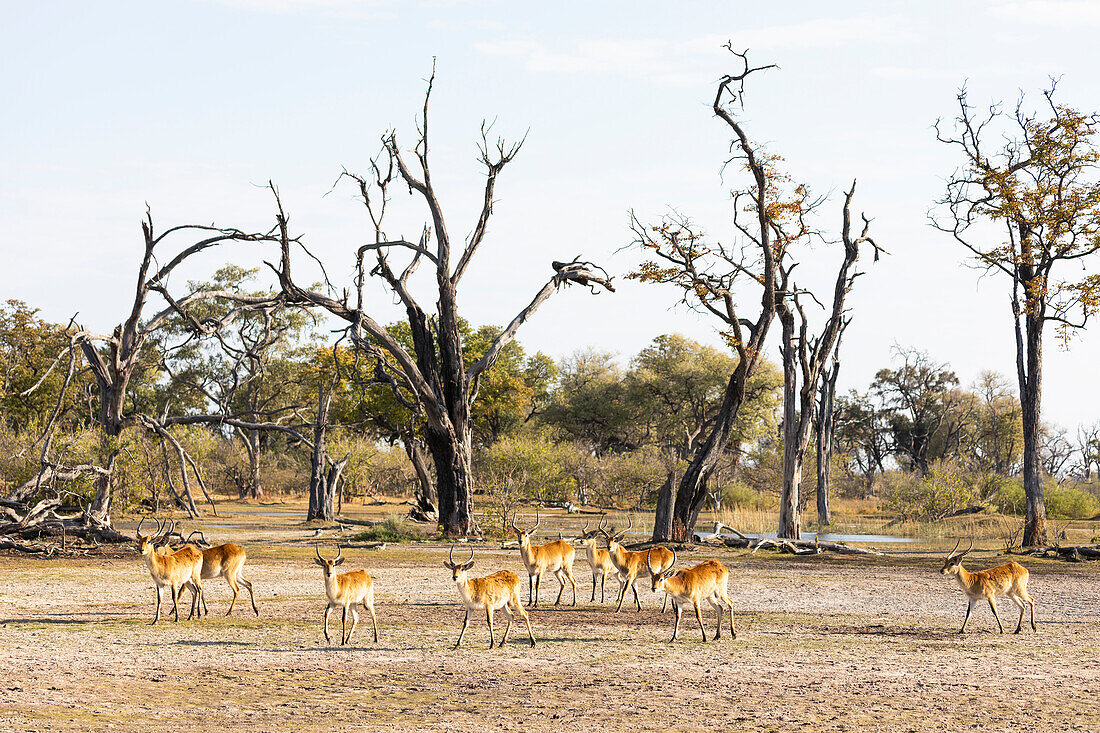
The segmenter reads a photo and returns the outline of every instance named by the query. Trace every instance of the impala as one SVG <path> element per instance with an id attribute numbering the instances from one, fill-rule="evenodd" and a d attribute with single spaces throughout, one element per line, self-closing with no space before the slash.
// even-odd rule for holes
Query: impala
<path id="1" fill-rule="evenodd" d="M 231 614 L 238 596 L 241 584 L 248 590 L 253 611 L 258 617 L 258 610 L 255 603 L 251 582 L 244 578 L 242 572 L 246 557 L 244 549 L 234 543 L 226 543 L 202 550 L 203 560 L 201 576 L 203 580 L 221 577 L 225 578 L 233 593 L 231 604 L 226 616 Z M 203 612 L 208 614 L 204 594 L 201 598 Z"/>
<path id="2" fill-rule="evenodd" d="M 687 569 L 676 572 L 671 569 L 658 570 L 651 565 L 649 551 L 646 562 L 652 578 L 652 588 L 653 592 L 664 591 L 671 597 L 675 616 L 674 632 L 669 642 L 676 641 L 683 608 L 689 604 L 693 605 L 704 643 L 707 639 L 702 621 L 700 604 L 704 601 L 708 602 L 716 609 L 718 616 L 714 640 L 720 639 L 723 603 L 729 610 L 731 638 L 737 639 L 733 616 L 733 605 L 727 594 L 728 569 L 717 560 L 709 560 Z M 672 551 L 673 563 L 675 562 L 675 551 Z"/>
<path id="3" fill-rule="evenodd" d="M 338 556 L 331 560 L 322 557 L 319 551 L 319 547 L 315 546 L 316 558 L 314 562 L 323 568 L 325 591 L 328 599 L 324 614 L 324 634 L 327 642 L 331 643 L 328 626 L 330 612 L 338 607 L 342 609 L 341 628 L 341 645 L 348 643 L 357 625 L 358 617 L 355 607 L 360 602 L 372 618 L 374 642 L 378 643 L 378 628 L 374 607 L 373 578 L 364 570 L 360 569 L 338 574 L 333 569 L 343 563 L 342 549 L 338 548 Z M 350 609 L 352 617 L 351 629 L 345 632 L 347 616 Z"/>
<path id="4" fill-rule="evenodd" d="M 157 599 L 154 625 L 159 622 L 162 599 L 162 589 L 166 587 L 170 588 L 173 602 L 174 621 L 179 622 L 178 600 L 183 588 L 188 587 L 192 593 L 192 607 L 189 619 L 198 612 L 198 603 L 202 593 L 201 575 L 203 559 L 202 553 L 193 545 L 186 545 L 178 550 L 161 553 L 156 552 L 155 542 L 159 535 L 146 536 L 141 534 L 142 519 L 136 531 L 136 541 L 140 552 L 144 557 L 155 586 Z M 158 532 L 164 528 L 158 522 Z"/>
<path id="5" fill-rule="evenodd" d="M 671 568 L 674 561 L 674 554 L 665 547 L 652 548 L 652 554 L 647 551 L 628 551 L 621 545 L 620 540 L 632 527 L 632 517 L 630 517 L 630 525 L 622 531 L 599 529 L 606 541 L 609 555 L 621 578 L 621 587 L 616 612 L 620 611 L 624 601 L 627 588 L 631 588 L 639 613 L 642 609 L 635 584 L 637 579 L 652 575 L 652 572 L 659 572 Z M 648 564 L 647 558 L 651 558 L 652 565 Z"/>
<path id="6" fill-rule="evenodd" d="M 224 577 L 234 593 L 227 615 L 231 614 L 239 594 L 241 584 L 248 590 L 253 611 L 258 617 L 258 610 L 256 606 L 251 582 L 244 578 L 242 573 L 246 555 L 245 551 L 238 545 L 231 543 L 210 547 L 202 532 L 194 531 L 187 537 L 187 543 L 191 543 L 191 538 L 198 534 L 202 538 L 194 543 L 200 546 L 203 557 L 203 563 L 201 575 L 202 580 Z M 200 597 L 201 612 L 208 615 L 204 592 Z M 156 548 L 157 554 L 165 554 L 173 551 L 168 545 Z M 166 538 L 174 532 L 175 523 L 164 537 Z"/>
<path id="7" fill-rule="evenodd" d="M 964 621 L 958 633 L 963 634 L 975 604 L 982 599 L 987 601 L 997 621 L 1001 634 L 1005 633 L 996 608 L 996 597 L 1006 596 L 1016 604 L 1020 612 L 1018 623 L 1015 633 L 1021 633 L 1026 603 L 1030 608 L 1031 628 L 1037 632 L 1034 615 L 1035 603 L 1027 591 L 1029 573 L 1026 568 L 1014 561 L 981 571 L 969 572 L 962 566 L 962 558 L 973 549 L 973 540 L 966 551 L 956 555 L 960 540 L 947 558 L 941 572 L 945 575 L 954 575 L 960 586 L 968 598 L 968 607 Z"/>
<path id="8" fill-rule="evenodd" d="M 621 593 L 623 585 L 623 580 L 611 559 L 608 550 L 597 548 L 597 538 L 606 520 L 606 515 L 604 515 L 599 526 L 590 532 L 587 521 L 578 540 L 584 545 L 588 562 L 591 568 L 593 579 L 591 601 L 594 602 L 597 579 L 599 580 L 601 595 L 601 604 L 605 599 L 605 580 L 608 575 L 613 575 L 619 581 Z"/>
<path id="9" fill-rule="evenodd" d="M 477 610 L 485 609 L 490 635 L 489 649 L 493 647 L 495 642 L 493 615 L 495 610 L 503 610 L 509 617 L 499 648 L 503 647 L 507 639 L 514 616 L 519 615 L 525 622 L 529 633 L 530 645 L 534 647 L 535 643 L 529 617 L 522 605 L 518 592 L 519 576 L 510 571 L 504 570 L 482 578 L 467 578 L 467 572 L 474 566 L 473 551 L 471 547 L 469 560 L 461 563 L 454 563 L 452 544 L 448 561 L 444 561 L 444 566 L 452 571 L 452 578 L 456 584 L 462 602 L 465 608 L 465 616 L 461 631 L 453 649 L 458 649 L 469 624 L 472 613 Z"/>
<path id="10" fill-rule="evenodd" d="M 553 573 L 560 585 L 559 593 L 554 605 L 560 604 L 567 578 L 572 585 L 573 593 L 573 605 L 576 606 L 576 582 L 573 575 L 572 568 L 575 556 L 575 549 L 570 543 L 560 539 L 541 545 L 531 545 L 531 537 L 541 523 L 536 508 L 536 525 L 527 530 L 518 528 L 513 514 L 511 525 L 517 536 L 521 557 L 529 575 L 529 606 L 537 607 L 539 589 L 541 578 L 544 572 Z"/>

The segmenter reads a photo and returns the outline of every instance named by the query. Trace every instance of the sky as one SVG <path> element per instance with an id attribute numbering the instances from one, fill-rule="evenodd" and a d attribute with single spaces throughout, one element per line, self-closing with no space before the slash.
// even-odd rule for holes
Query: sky
<path id="1" fill-rule="evenodd" d="M 158 229 L 191 222 L 266 231 L 275 217 L 268 181 L 277 184 L 295 231 L 325 264 L 333 284 L 350 286 L 354 249 L 372 236 L 353 189 L 334 183 L 342 169 L 364 173 L 386 129 L 410 148 L 434 58 L 437 72 L 430 111 L 432 173 L 453 238 L 461 240 L 477 220 L 484 179 L 476 148 L 483 119 L 507 139 L 527 138 L 521 151 L 500 176 L 490 233 L 462 283 L 460 305 L 470 322 L 506 324 L 552 275 L 549 262 L 581 255 L 617 275 L 617 293 L 595 295 L 573 287 L 557 293 L 518 333 L 522 345 L 560 358 L 587 346 L 617 353 L 625 360 L 661 333 L 678 332 L 717 346 L 716 323 L 676 305 L 676 292 L 623 279 L 636 263 L 628 212 L 649 223 L 672 210 L 690 218 L 715 241 L 732 242 L 728 192 L 743 183 L 738 170 L 725 169 L 730 134 L 709 108 L 719 77 L 740 67 L 722 45 L 749 50 L 752 62 L 780 67 L 751 78 L 741 118 L 752 138 L 783 158 L 787 173 L 829 197 L 818 225 L 837 232 L 842 192 L 858 179 L 853 208 L 873 218 L 872 233 L 889 255 L 865 268 L 849 299 L 853 321 L 845 338 L 840 389 L 866 389 L 897 347 L 916 348 L 951 366 L 966 387 L 985 369 L 1014 374 L 1014 344 L 1006 281 L 975 270 L 960 247 L 928 225 L 928 214 L 959 158 L 934 138 L 933 122 L 952 119 L 960 85 L 979 106 L 1037 92 L 1057 76 L 1061 100 L 1084 111 L 1100 110 L 1100 78 L 1094 73 L 1100 2 L 611 2 L 555 3 L 357 0 L 215 0 L 85 3 L 9 3 L 0 39 L 0 299 L 17 298 L 41 309 L 43 317 L 108 331 L 129 309 L 142 245 L 140 223 L 148 205 Z M 1100 325 L 1095 324 L 1062 350 L 1049 338 L 1044 375 L 1044 415 L 1067 429 L 1099 419 Z M 177 292 L 228 262 L 260 267 L 272 253 L 239 247 L 210 253 L 171 283 Z M 800 276 L 808 287 L 825 287 L 840 257 L 833 247 L 818 246 L 801 257 Z M 416 238 L 427 216 L 417 201 L 398 195 L 388 216 L 388 234 Z M 370 290 L 369 311 L 384 322 L 399 317 L 390 295 Z M 769 356 L 778 361 L 778 326 L 769 341 Z"/>

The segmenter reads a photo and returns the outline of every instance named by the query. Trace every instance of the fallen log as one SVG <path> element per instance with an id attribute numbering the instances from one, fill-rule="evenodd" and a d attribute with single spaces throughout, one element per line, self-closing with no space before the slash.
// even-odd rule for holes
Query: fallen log
<path id="1" fill-rule="evenodd" d="M 796 540 L 769 538 L 753 538 L 743 534 L 732 528 L 727 527 L 737 537 L 728 537 L 721 539 L 724 545 L 732 548 L 751 549 L 753 555 L 760 549 L 768 547 L 775 547 L 782 551 L 798 555 L 818 554 L 822 552 L 834 552 L 840 554 L 867 555 L 882 555 L 883 553 L 873 549 L 850 546 L 846 544 L 827 541 L 823 542 L 816 540 Z"/>

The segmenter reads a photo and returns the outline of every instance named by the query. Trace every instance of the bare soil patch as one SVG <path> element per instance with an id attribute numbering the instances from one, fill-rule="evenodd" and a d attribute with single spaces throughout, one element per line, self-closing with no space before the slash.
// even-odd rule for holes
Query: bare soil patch
<path id="1" fill-rule="evenodd" d="M 473 618 L 462 650 L 452 651 L 462 615 L 439 545 L 388 546 L 385 550 L 347 549 L 345 568 L 366 567 L 375 577 L 381 641 L 376 647 L 362 619 L 349 648 L 325 645 L 320 625 L 324 596 L 320 570 L 310 563 L 314 530 L 287 520 L 285 526 L 224 529 L 250 551 L 246 574 L 255 584 L 261 616 L 241 605 L 226 619 L 229 591 L 223 580 L 207 581 L 210 618 L 152 626 L 154 588 L 138 556 L 53 559 L 0 558 L 0 730 L 61 731 L 105 730 L 433 730 L 868 730 L 1100 730 L 1100 567 L 1025 560 L 1038 606 L 1039 634 L 999 635 L 988 608 L 977 607 L 967 635 L 956 635 L 966 604 L 952 581 L 938 574 L 938 556 L 913 554 L 883 558 L 759 557 L 725 551 L 682 553 L 681 565 L 716 555 L 731 567 L 730 594 L 737 606 L 738 638 L 702 643 L 694 617 L 685 613 L 679 642 L 668 644 L 673 619 L 647 587 L 641 591 L 643 613 L 588 601 L 592 580 L 581 555 L 577 556 L 578 605 L 530 610 L 538 647 L 529 649 L 518 626 L 505 649 L 488 650 L 484 617 Z M 517 552 L 481 545 L 473 573 L 506 568 L 523 573 Z M 1005 601 L 1000 614 L 1009 631 L 1015 628 L 1016 609 Z M 558 583 L 544 580 L 541 601 L 552 603 Z M 1003 560 L 988 554 L 969 563 L 982 568 Z M 713 635 L 714 612 L 704 609 L 704 621 Z"/>

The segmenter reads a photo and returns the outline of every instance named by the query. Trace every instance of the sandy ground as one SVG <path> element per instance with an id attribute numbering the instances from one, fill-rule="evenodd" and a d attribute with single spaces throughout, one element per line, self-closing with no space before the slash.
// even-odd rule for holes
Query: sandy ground
<path id="1" fill-rule="evenodd" d="M 530 610 L 538 646 L 529 649 L 522 626 L 514 626 L 507 647 L 489 651 L 484 617 L 474 617 L 461 650 L 451 651 L 462 616 L 440 546 L 419 545 L 347 550 L 345 568 L 366 567 L 375 577 L 382 638 L 376 646 L 362 620 L 349 648 L 328 646 L 320 630 L 324 586 L 307 541 L 286 541 L 286 532 L 266 543 L 258 530 L 250 536 L 247 574 L 256 585 L 260 616 L 255 618 L 246 602 L 225 619 L 230 591 L 222 579 L 207 582 L 210 618 L 151 626 L 155 596 L 145 566 L 135 553 L 117 557 L 40 560 L 0 556 L 0 730 L 442 730 L 962 730 L 1100 730 L 1100 566 L 1028 561 L 1040 632 L 999 635 L 988 607 L 977 607 L 966 636 L 956 635 L 966 601 L 932 554 L 870 558 L 748 556 L 734 551 L 681 553 L 681 566 L 715 555 L 731 566 L 730 593 L 737 608 L 738 638 L 703 643 L 693 617 L 686 613 L 679 641 L 670 645 L 672 614 L 661 615 L 657 597 L 644 588 L 642 613 L 589 601 L 591 577 L 578 554 L 579 606 Z M 478 546 L 474 573 L 522 568 L 517 551 Z M 1006 600 L 1000 612 L 1009 633 L 1015 628 L 1016 609 Z M 1002 561 L 990 552 L 967 563 L 973 569 Z M 543 582 L 542 603 L 552 603 L 558 584 Z M 712 633 L 713 611 L 704 611 L 704 621 Z"/>

